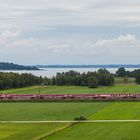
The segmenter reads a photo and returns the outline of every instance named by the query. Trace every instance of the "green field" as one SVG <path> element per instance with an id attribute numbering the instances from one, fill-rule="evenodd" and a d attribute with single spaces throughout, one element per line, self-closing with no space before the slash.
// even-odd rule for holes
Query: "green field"
<path id="1" fill-rule="evenodd" d="M 140 120 L 140 102 L 77 102 L 79 103 L 74 102 L 70 103 L 71 102 L 65 103 L 67 102 L 59 103 L 55 102 L 51 103 L 24 103 L 20 102 L 16 103 L 4 103 L 0 102 L 0 121 L 39 121 L 72 120 L 76 117 L 84 116 L 89 120 Z M 61 140 L 120 140 L 139 140 L 140 136 L 140 122 L 101 122 L 99 123 L 96 122 L 92 123 L 79 123 L 72 125 L 69 123 L 34 123 L 24 124 L 18 123 L 20 124 L 8 123 L 0 123 L 0 140 Z M 43 93 L 54 94 L 65 93 L 63 94 L 70 93 L 76 94 L 89 93 L 102 93 L 100 94 L 109 93 L 140 93 L 140 85 L 132 84 L 118 84 L 111 87 L 100 87 L 96 89 L 90 89 L 86 87 L 68 86 L 38 86 L 16 89 L 3 90 L 1 93 L 16 93 L 20 94 L 22 93 L 26 94 L 29 93 L 33 94 L 34 93 Z"/>
<path id="2" fill-rule="evenodd" d="M 115 80 L 115 84 L 135 84 L 135 78 L 129 77 L 128 76 L 126 81 L 125 79 L 127 78 L 121 77 L 116 77 L 114 78 Z"/>
<path id="3" fill-rule="evenodd" d="M 131 122 L 127 123 L 122 122 L 120 123 L 90 123 L 78 124 L 72 127 L 66 129 L 58 133 L 56 133 L 53 135 L 51 135 L 41 140 L 139 140 L 140 136 L 139 131 L 140 133 L 140 123 L 133 123 Z"/>
<path id="4" fill-rule="evenodd" d="M 131 120 L 140 119 L 140 102 L 95 102 L 91 103 L 87 102 L 88 103 L 0 103 L 0 121 L 33 121 L 62 120 L 74 120 L 75 117 L 83 116 L 90 120 Z"/>
<path id="5" fill-rule="evenodd" d="M 32 124 L 0 124 L 0 140 L 39 140 L 43 137 L 52 134 L 50 133 L 54 133 L 56 131 L 60 131 L 58 130 L 63 129 L 67 127 L 69 125 L 65 123 L 47 123 L 34 124 L 30 123 Z"/>
<path id="6" fill-rule="evenodd" d="M 76 117 L 81 116 L 87 117 L 88 120 L 140 120 L 140 102 L 96 102 L 92 103 L 0 103 L 0 121 L 19 121 L 21 120 L 30 121 L 36 120 L 34 121 L 49 120 L 72 120 Z M 0 123 L 0 140 L 19 140 L 19 138 L 22 140 L 40 140 L 39 137 L 45 137 L 41 140 L 81 140 L 89 140 L 87 139 L 96 140 L 139 140 L 140 134 L 140 122 L 109 122 L 107 123 L 80 123 L 73 125 L 66 123 L 47 123 L 31 124 L 33 123 L 27 124 L 4 124 Z"/>
<path id="7" fill-rule="evenodd" d="M 132 122 L 116 122 L 114 123 L 80 123 L 73 125 L 71 125 L 67 123 L 53 123 L 27 124 L 0 124 L 0 140 L 90 140 L 139 140 L 140 134 L 139 135 L 140 129 L 140 123 Z"/>
<path id="8" fill-rule="evenodd" d="M 74 120 L 75 117 L 83 116 L 87 117 L 93 114 L 98 112 L 100 110 L 111 104 L 112 103 L 102 103 L 96 102 L 98 103 L 0 103 L 0 121 L 34 121 L 53 120 Z"/>
<path id="9" fill-rule="evenodd" d="M 15 89 L 1 90 L 0 93 L 6 93 L 13 94 L 11 93 L 26 94 L 36 94 L 34 93 L 40 94 L 38 93 L 47 94 L 69 94 L 69 93 L 73 94 L 77 94 L 92 93 L 96 94 L 96 93 L 100 94 L 109 93 L 140 93 L 140 85 L 132 84 L 119 84 L 117 85 L 116 85 L 108 87 L 99 87 L 94 89 L 86 87 L 76 86 L 36 86 L 23 88 Z"/>

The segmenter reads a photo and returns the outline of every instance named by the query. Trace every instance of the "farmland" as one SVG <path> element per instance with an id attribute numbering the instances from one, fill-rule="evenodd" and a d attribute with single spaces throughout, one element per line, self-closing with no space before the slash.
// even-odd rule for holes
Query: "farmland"
<path id="1" fill-rule="evenodd" d="M 140 123 L 124 122 L 118 123 L 114 122 L 116 123 L 88 123 L 78 124 L 72 127 L 66 129 L 60 132 L 53 135 L 47 137 L 42 140 L 45 140 L 81 140 L 117 140 L 139 140 L 140 134 L 139 135 L 140 129 Z"/>
<path id="2" fill-rule="evenodd" d="M 136 122 L 113 122 L 108 123 L 80 123 L 73 125 L 73 126 L 67 123 L 45 123 L 31 124 L 33 123 L 27 124 L 0 124 L 0 140 L 49 140 L 78 140 L 90 140 L 88 139 L 95 140 L 139 140 L 140 134 L 139 135 L 140 129 L 140 123 Z"/>
<path id="3" fill-rule="evenodd" d="M 87 117 L 97 112 L 103 108 L 111 104 L 112 103 L 102 103 L 96 102 L 98 103 L 0 103 L 0 121 L 35 121 L 54 120 L 74 120 L 75 117 L 84 115 L 83 116 Z"/>
<path id="4" fill-rule="evenodd" d="M 1 103 L 0 106 L 1 110 L 0 111 L 0 120 L 3 121 L 20 121 L 27 120 L 25 121 L 35 120 L 33 121 L 44 120 L 72 120 L 78 116 L 85 116 L 89 120 L 140 120 L 140 102 L 105 102 L 107 103 L 101 102 L 96 102 L 94 103 Z M 21 140 L 28 140 L 32 139 L 39 140 L 39 137 L 44 136 L 43 140 L 53 140 L 57 139 L 70 140 L 76 140 L 80 137 L 80 140 L 89 140 L 87 139 L 96 140 L 116 140 L 129 139 L 138 140 L 140 136 L 139 134 L 140 128 L 140 122 L 110 122 L 106 123 L 104 122 L 98 123 L 79 123 L 74 125 L 70 125 L 67 123 L 39 123 L 35 124 L 31 123 L 27 124 L 6 124 L 0 123 L 0 140 L 19 140 L 19 136 Z M 60 129 L 64 129 L 54 133 L 53 132 Z M 52 132 L 53 134 L 47 135 Z"/>
<path id="5" fill-rule="evenodd" d="M 75 117 L 78 117 L 82 116 L 87 118 L 87 120 L 140 120 L 140 102 L 70 102 L 63 102 L 35 103 L 30 102 L 26 103 L 22 102 L 14 103 L 4 103 L 0 102 L 0 121 L 59 121 L 68 120 L 73 121 Z M 79 123 L 72 125 L 69 123 L 54 123 L 0 123 L 0 140 L 53 140 L 78 140 L 76 139 L 83 140 L 132 140 L 139 140 L 140 134 L 139 135 L 140 127 L 140 122 L 105 122 L 83 123 Z M 118 84 L 111 87 L 100 87 L 95 89 L 91 89 L 86 87 L 72 86 L 37 86 L 15 89 L 2 90 L 1 93 L 15 93 L 19 94 L 24 93 L 24 94 L 31 93 L 29 94 L 38 93 L 42 93 L 55 94 L 64 93 L 62 94 L 71 93 L 75 94 L 84 93 L 140 93 L 140 86 L 135 84 Z"/>
<path id="6" fill-rule="evenodd" d="M 0 140 L 20 140 L 18 139 L 23 140 L 39 140 L 40 138 L 45 136 L 49 134 L 59 130 L 60 129 L 62 129 L 68 126 L 68 124 L 64 123 L 52 123 L 36 124 L 9 124 L 5 123 L 7 124 L 0 124 Z"/>
<path id="7" fill-rule="evenodd" d="M 48 121 L 63 120 L 74 120 L 75 117 L 83 116 L 87 118 L 89 120 L 135 120 L 140 119 L 140 102 L 95 102 L 91 103 L 87 102 L 88 103 L 0 103 L 0 121 L 45 121 L 50 120 Z"/>
<path id="8" fill-rule="evenodd" d="M 39 94 L 43 93 L 41 94 L 80 94 L 89 93 L 94 94 L 99 93 L 97 94 L 119 93 L 140 93 L 140 85 L 132 84 L 118 84 L 113 86 L 107 87 L 100 87 L 93 89 L 95 88 L 91 88 L 79 86 L 36 86 L 23 88 L 15 89 L 1 90 L 0 92 L 2 93 L 6 93 L 13 94 L 11 93 L 24 94 L 35 94 L 35 93 Z"/>

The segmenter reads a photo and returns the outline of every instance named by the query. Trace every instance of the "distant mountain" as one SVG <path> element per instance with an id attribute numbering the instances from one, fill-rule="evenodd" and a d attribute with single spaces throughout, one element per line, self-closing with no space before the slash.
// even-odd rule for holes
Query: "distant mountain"
<path id="1" fill-rule="evenodd" d="M 39 70 L 37 67 L 33 66 L 27 66 L 19 65 L 11 63 L 0 62 L 0 70 Z"/>
<path id="2" fill-rule="evenodd" d="M 122 67 L 127 68 L 140 68 L 140 64 L 110 64 L 106 65 L 36 65 L 37 68 L 118 68 Z"/>

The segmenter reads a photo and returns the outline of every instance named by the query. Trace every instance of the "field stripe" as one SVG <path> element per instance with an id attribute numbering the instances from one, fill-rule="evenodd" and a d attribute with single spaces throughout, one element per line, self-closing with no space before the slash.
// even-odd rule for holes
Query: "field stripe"
<path id="1" fill-rule="evenodd" d="M 0 123 L 103 123 L 118 122 L 140 122 L 140 120 L 94 120 L 80 121 L 71 121 L 67 120 L 69 121 L 0 121 Z"/>

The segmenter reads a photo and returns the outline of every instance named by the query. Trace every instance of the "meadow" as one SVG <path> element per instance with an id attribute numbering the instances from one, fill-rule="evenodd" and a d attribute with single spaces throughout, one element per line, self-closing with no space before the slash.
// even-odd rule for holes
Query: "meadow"
<path id="1" fill-rule="evenodd" d="M 103 108 L 104 108 L 112 103 L 104 103 L 97 102 L 93 103 L 0 103 L 0 121 L 37 121 L 56 120 L 74 120 L 75 117 L 83 116 L 87 117 L 97 112 Z"/>
<path id="2" fill-rule="evenodd" d="M 84 116 L 85 117 L 89 120 L 135 120 L 140 119 L 140 102 L 96 102 L 90 103 L 92 102 L 89 102 L 85 103 L 0 103 L 0 121 L 43 121 L 68 120 L 72 120 L 76 117 Z"/>
<path id="3" fill-rule="evenodd" d="M 28 121 L 33 120 L 37 121 L 46 120 L 72 120 L 78 116 L 83 116 L 90 120 L 140 120 L 140 102 L 95 102 L 93 103 L 0 103 L 0 121 L 14 121 L 23 120 Z M 19 138 L 22 140 L 62 140 L 60 139 L 67 140 L 89 140 L 87 139 L 96 140 L 104 140 L 102 139 L 109 140 L 139 140 L 140 134 L 139 135 L 140 127 L 140 122 L 102 122 L 98 123 L 96 122 L 94 123 L 79 123 L 72 125 L 68 123 L 43 123 L 15 124 L 11 123 L 7 124 L 0 123 L 0 140 L 19 140 Z"/>
<path id="4" fill-rule="evenodd" d="M 41 138 L 51 134 L 52 133 L 53 133 L 60 130 L 65 128 L 69 126 L 69 124 L 67 123 L 45 123 L 31 124 L 33 123 L 27 124 L 20 124 L 4 123 L 6 124 L 0 123 L 0 140 L 40 140 Z"/>
<path id="5" fill-rule="evenodd" d="M 26 103 L 22 102 L 4 103 L 0 102 L 0 121 L 51 121 L 68 120 L 72 121 L 76 117 L 82 116 L 87 118 L 87 120 L 140 120 L 140 102 L 76 102 L 64 102 L 34 103 L 30 102 Z M 74 124 L 68 123 L 15 123 L 4 123 L 0 122 L 0 140 L 62 140 L 115 140 L 139 140 L 140 134 L 140 122 L 110 122 L 78 123 Z M 89 93 L 98 93 L 102 94 L 107 93 L 140 93 L 140 85 L 132 84 L 126 84 L 117 84 L 113 86 L 109 87 L 100 87 L 95 89 L 91 89 L 87 87 L 71 86 L 37 86 L 15 89 L 1 90 L 1 93 L 33 94 L 35 93 L 39 94 L 40 93 L 57 94 L 61 93 L 65 94 L 70 93 L 76 94 Z"/>
<path id="6" fill-rule="evenodd" d="M 124 93 L 131 93 L 129 94 L 136 93 L 140 93 L 140 85 L 134 84 L 115 84 L 117 85 L 106 87 L 91 88 L 79 86 L 35 86 L 22 88 L 2 90 L 1 89 L 0 93 L 6 93 L 10 94 L 14 93 L 21 94 L 82 94 L 86 93 L 93 94 L 103 94 L 107 93 L 105 94 L 121 93 L 119 94 Z"/>
<path id="7" fill-rule="evenodd" d="M 139 140 L 140 134 L 139 135 L 140 129 L 140 123 L 138 122 L 110 122 L 108 123 L 78 123 L 74 125 L 72 125 L 68 123 L 45 123 L 31 124 L 33 123 L 27 124 L 0 124 L 0 140 L 49 140 L 98 140 Z"/>
<path id="8" fill-rule="evenodd" d="M 110 122 L 112 123 L 83 123 L 77 124 L 72 127 L 70 127 L 58 133 L 52 134 L 54 135 L 47 136 L 41 140 L 139 140 L 140 136 L 139 131 L 140 133 L 140 123 L 128 122 L 114 123 Z"/>

